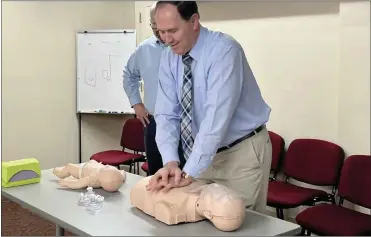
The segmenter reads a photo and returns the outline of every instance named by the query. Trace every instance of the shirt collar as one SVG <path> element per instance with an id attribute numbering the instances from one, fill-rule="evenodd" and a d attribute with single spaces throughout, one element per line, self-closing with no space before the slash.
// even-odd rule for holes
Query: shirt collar
<path id="1" fill-rule="evenodd" d="M 197 61 L 199 60 L 201 56 L 202 48 L 204 47 L 204 43 L 207 31 L 207 29 L 205 27 L 201 26 L 199 35 L 197 39 L 196 43 L 189 53 L 189 54 L 193 59 Z"/>

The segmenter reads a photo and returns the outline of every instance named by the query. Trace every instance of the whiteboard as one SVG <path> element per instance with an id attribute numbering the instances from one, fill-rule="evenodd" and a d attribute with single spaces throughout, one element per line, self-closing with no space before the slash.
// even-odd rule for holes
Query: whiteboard
<path id="1" fill-rule="evenodd" d="M 132 29 L 115 30 L 85 31 L 77 33 L 77 101 L 77 113 L 134 113 L 127 96 L 123 88 L 123 70 L 130 56 L 136 50 L 136 32 Z"/>

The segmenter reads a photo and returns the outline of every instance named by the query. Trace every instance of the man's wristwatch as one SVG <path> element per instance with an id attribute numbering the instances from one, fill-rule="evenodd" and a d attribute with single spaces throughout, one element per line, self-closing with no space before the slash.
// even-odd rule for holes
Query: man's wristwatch
<path id="1" fill-rule="evenodd" d="M 183 171 L 182 172 L 181 177 L 187 179 L 193 179 L 192 176 L 191 176 Z"/>

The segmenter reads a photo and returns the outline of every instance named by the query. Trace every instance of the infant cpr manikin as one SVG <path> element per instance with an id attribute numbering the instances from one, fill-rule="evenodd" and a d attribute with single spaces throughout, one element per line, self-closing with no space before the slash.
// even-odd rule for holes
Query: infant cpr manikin
<path id="1" fill-rule="evenodd" d="M 188 186 L 179 188 L 174 188 L 165 193 L 161 191 L 156 192 L 146 191 L 146 186 L 149 182 L 150 176 L 142 179 L 133 186 L 130 194 L 131 204 L 145 213 L 168 225 L 173 225 L 185 222 L 195 222 L 207 219 L 212 222 L 215 227 L 222 231 L 234 231 L 241 227 L 244 221 L 245 215 L 245 210 L 244 201 L 242 197 L 233 191 L 224 186 L 215 183 L 211 184 L 206 184 L 199 180 L 195 181 Z"/>
<path id="2" fill-rule="evenodd" d="M 108 165 L 104 165 L 94 160 L 91 160 L 86 163 L 80 164 L 72 164 L 70 163 L 63 167 L 58 167 L 53 170 L 53 174 L 60 178 L 59 185 L 62 187 L 73 189 L 79 189 L 88 187 L 97 188 L 102 188 L 106 191 L 110 192 L 114 192 L 118 190 L 126 179 L 126 174 L 124 170 L 120 170 L 113 166 Z M 76 179 L 69 179 L 70 175 L 71 176 Z"/>

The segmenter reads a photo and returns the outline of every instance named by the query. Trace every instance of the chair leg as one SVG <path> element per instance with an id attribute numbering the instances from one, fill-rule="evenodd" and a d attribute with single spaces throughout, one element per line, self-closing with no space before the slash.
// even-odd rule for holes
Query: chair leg
<path id="1" fill-rule="evenodd" d="M 280 218 L 280 213 L 278 208 L 276 208 L 276 214 L 277 218 Z"/>
<path id="2" fill-rule="evenodd" d="M 130 161 L 129 166 L 129 171 L 131 174 L 132 170 L 132 161 Z"/>
<path id="3" fill-rule="evenodd" d="M 306 234 L 306 230 L 303 228 L 301 228 L 301 231 L 300 236 L 305 236 Z"/>
<path id="4" fill-rule="evenodd" d="M 135 175 L 137 171 L 136 170 L 136 166 L 135 162 L 132 162 L 133 168 L 133 172 Z"/>
<path id="5" fill-rule="evenodd" d="M 277 218 L 284 220 L 284 218 L 283 209 L 279 208 L 276 208 L 276 212 Z"/>

